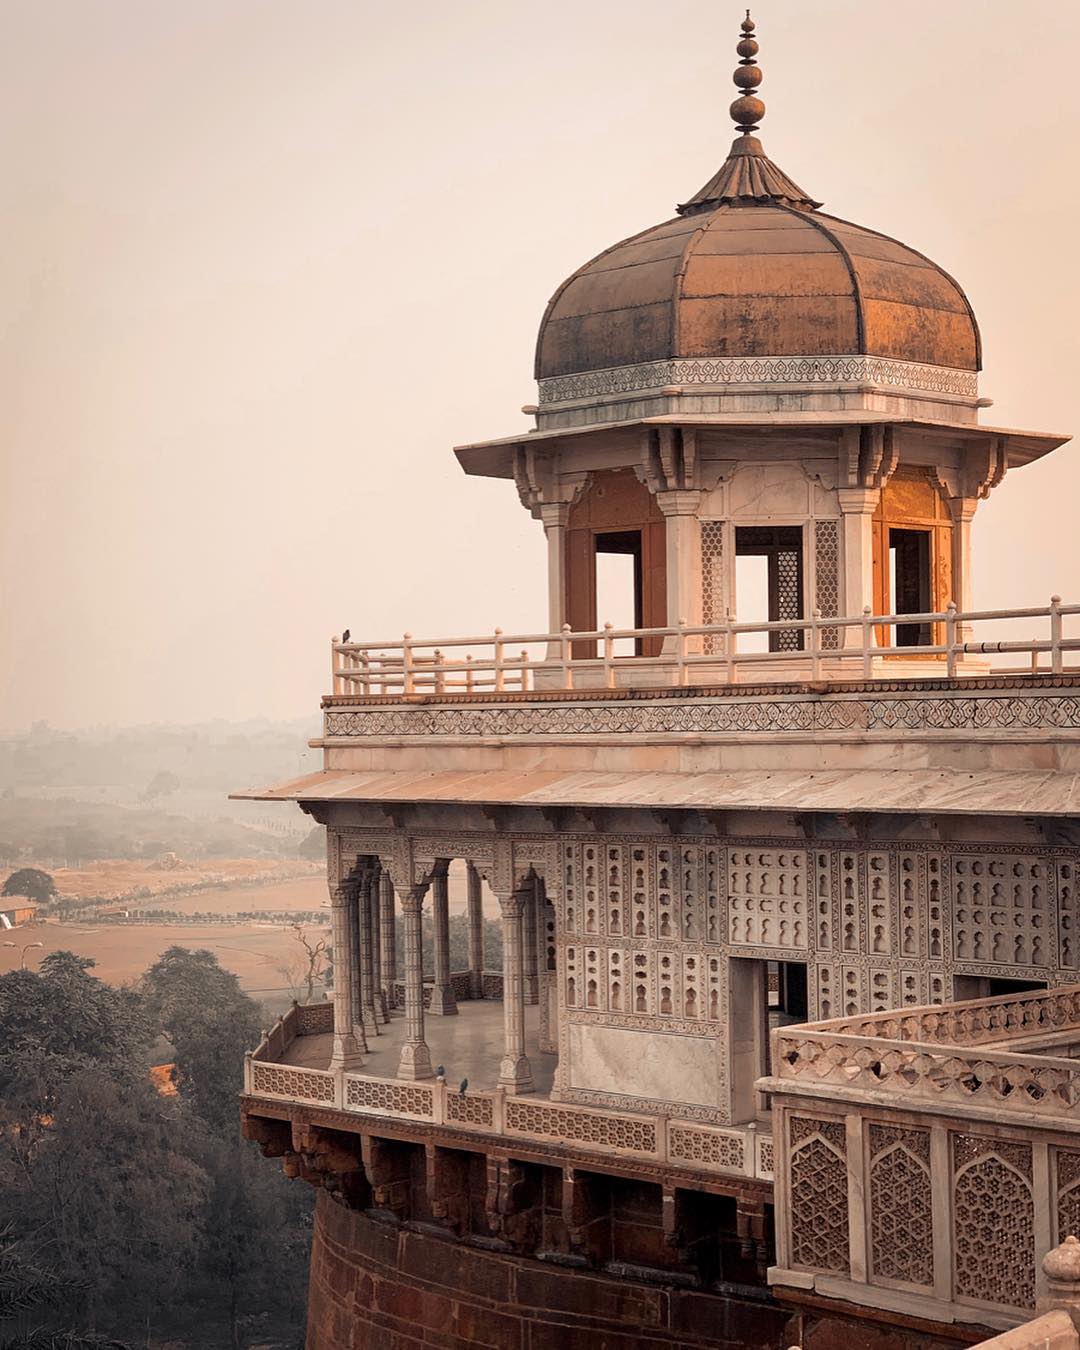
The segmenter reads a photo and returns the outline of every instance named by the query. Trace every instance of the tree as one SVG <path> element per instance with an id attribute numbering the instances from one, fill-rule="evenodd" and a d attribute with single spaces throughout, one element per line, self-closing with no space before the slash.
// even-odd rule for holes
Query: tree
<path id="1" fill-rule="evenodd" d="M 152 1013 L 174 1047 L 179 1089 L 203 1121 L 214 1130 L 232 1133 L 236 1130 L 236 1094 L 241 1084 L 245 1052 L 258 1044 L 262 1021 L 260 1006 L 241 990 L 237 976 L 224 970 L 211 952 L 174 946 L 168 949 L 144 976 L 143 987 Z"/>
<path id="2" fill-rule="evenodd" d="M 25 896 L 39 903 L 45 903 L 57 894 L 57 889 L 54 879 L 49 873 L 37 868 L 28 867 L 19 869 L 9 875 L 3 886 L 2 895 L 7 896 Z"/>
<path id="3" fill-rule="evenodd" d="M 170 795 L 182 786 L 179 778 L 173 771 L 161 770 L 154 774 L 147 787 L 144 795 L 147 800 L 153 801 L 159 797 Z"/>
<path id="4" fill-rule="evenodd" d="M 309 937 L 302 923 L 296 922 L 290 925 L 296 941 L 302 949 L 297 961 L 278 967 L 289 984 L 294 996 L 304 995 L 304 1001 L 309 1002 L 313 1001 L 315 984 L 321 978 L 324 982 L 328 966 L 328 954 L 329 944 L 325 936 L 317 939 Z"/>
<path id="5" fill-rule="evenodd" d="M 0 1229 L 0 1322 L 17 1316 L 24 1324 L 22 1331 L 14 1335 L 4 1335 L 0 1342 L 0 1350 L 128 1350 L 119 1342 L 67 1330 L 48 1330 L 40 1326 L 29 1328 L 25 1325 L 29 1319 L 26 1315 L 37 1310 L 39 1319 L 45 1310 L 69 1298 L 73 1288 L 72 1281 L 26 1257 L 15 1240 L 12 1227 L 9 1223 Z"/>

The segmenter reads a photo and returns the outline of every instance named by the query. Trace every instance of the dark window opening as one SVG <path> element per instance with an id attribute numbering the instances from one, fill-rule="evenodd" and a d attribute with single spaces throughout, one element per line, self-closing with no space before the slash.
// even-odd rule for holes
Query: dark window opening
<path id="1" fill-rule="evenodd" d="M 890 528 L 889 535 L 890 578 L 894 614 L 928 613 L 931 608 L 931 568 L 930 531 Z M 931 624 L 899 624 L 895 626 L 895 645 L 899 647 L 928 645 L 932 643 Z"/>
<path id="2" fill-rule="evenodd" d="M 599 628 L 609 622 L 618 630 L 643 627 L 643 613 L 642 534 L 637 530 L 595 534 L 597 623 Z M 641 655 L 639 639 L 634 645 L 635 654 Z"/>
<path id="3" fill-rule="evenodd" d="M 737 583 L 738 585 L 738 558 L 765 558 L 767 563 L 767 622 L 803 619 L 803 533 L 800 527 L 753 527 L 736 527 L 735 543 Z M 768 633 L 768 650 L 774 652 L 803 650 L 804 644 L 802 629 Z M 756 617 L 739 613 L 737 619 L 744 622 L 753 622 Z"/>
<path id="4" fill-rule="evenodd" d="M 1006 997 L 1024 992 L 1046 990 L 1048 986 L 1047 981 L 964 975 L 957 974 L 953 978 L 953 1000 L 964 1001 L 994 997 Z"/>

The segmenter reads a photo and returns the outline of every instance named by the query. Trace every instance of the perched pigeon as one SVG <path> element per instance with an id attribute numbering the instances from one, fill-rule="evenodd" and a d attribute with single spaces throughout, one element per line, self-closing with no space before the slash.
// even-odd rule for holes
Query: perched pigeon
<path id="1" fill-rule="evenodd" d="M 351 635 L 350 631 L 347 627 L 343 632 L 341 639 L 342 643 L 348 643 Z"/>
<path id="2" fill-rule="evenodd" d="M 459 1095 L 465 1095 L 468 1085 L 468 1078 L 463 1078 L 459 1087 Z"/>
<path id="3" fill-rule="evenodd" d="M 435 1071 L 435 1075 L 437 1079 L 445 1079 L 445 1067 L 440 1064 Z"/>

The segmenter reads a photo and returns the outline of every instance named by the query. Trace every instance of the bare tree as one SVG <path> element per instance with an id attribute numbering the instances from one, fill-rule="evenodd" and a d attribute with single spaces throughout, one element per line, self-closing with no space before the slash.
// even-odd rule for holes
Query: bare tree
<path id="1" fill-rule="evenodd" d="M 325 974 L 328 964 L 328 943 L 325 935 L 316 939 L 309 936 L 301 922 L 290 924 L 296 942 L 302 947 L 302 954 L 298 956 L 299 978 L 296 984 L 306 986 L 306 1003 L 313 1000 L 315 983 Z M 292 969 L 297 968 L 290 962 Z"/>

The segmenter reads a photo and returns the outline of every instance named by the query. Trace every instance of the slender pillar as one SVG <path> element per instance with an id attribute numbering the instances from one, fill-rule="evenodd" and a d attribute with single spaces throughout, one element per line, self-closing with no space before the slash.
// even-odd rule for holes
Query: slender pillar
<path id="1" fill-rule="evenodd" d="M 395 900 L 393 885 L 388 873 L 384 869 L 380 874 L 380 896 L 381 916 L 380 921 L 381 961 L 383 984 L 386 991 L 388 1008 L 397 1008 L 396 983 L 396 945 Z"/>
<path id="2" fill-rule="evenodd" d="M 880 489 L 842 488 L 838 491 L 843 523 L 842 617 L 859 617 L 867 607 L 874 610 L 872 517 L 880 499 Z M 849 626 L 843 630 L 842 642 L 845 647 L 860 647 L 862 643 L 861 629 L 857 626 Z"/>
<path id="3" fill-rule="evenodd" d="M 537 1004 L 539 1000 L 538 945 L 537 940 L 537 883 L 535 879 L 526 887 L 523 920 L 523 996 L 525 1004 Z"/>
<path id="4" fill-rule="evenodd" d="M 548 547 L 548 632 L 557 635 L 566 621 L 567 606 L 566 587 L 566 530 L 570 506 L 563 502 L 541 504 L 540 512 Z"/>
<path id="5" fill-rule="evenodd" d="M 334 1068 L 355 1069 L 363 1064 L 363 1052 L 353 1033 L 352 1018 L 352 997 L 355 980 L 355 971 L 350 950 L 348 911 L 349 907 L 349 889 L 345 886 L 330 886 L 332 908 L 331 917 L 334 972 L 333 1003 L 334 1027 L 330 1065 Z"/>
<path id="6" fill-rule="evenodd" d="M 447 867 L 442 866 L 435 873 L 432 880 L 433 910 L 434 981 L 429 1007 L 430 1013 L 437 1015 L 457 1015 L 457 1005 L 450 978 L 449 945 L 448 874 Z"/>
<path id="7" fill-rule="evenodd" d="M 974 608 L 972 572 L 971 530 L 978 499 L 969 497 L 951 497 L 949 501 L 950 513 L 953 521 L 952 542 L 952 595 L 943 597 L 946 604 L 951 598 L 961 613 L 971 612 Z M 970 641 L 972 637 L 971 625 L 959 624 L 958 641 Z"/>
<path id="8" fill-rule="evenodd" d="M 388 1016 L 382 969 L 381 917 L 381 869 L 376 867 L 369 897 L 371 920 L 371 939 L 373 974 L 373 987 L 376 1015 L 376 1021 L 387 1022 Z"/>
<path id="9" fill-rule="evenodd" d="M 373 900 L 377 886 L 376 876 L 373 868 L 366 875 L 361 885 L 359 907 L 360 933 L 360 963 L 364 1025 L 376 1035 L 380 1034 L 378 1025 L 374 970 L 372 914 Z"/>
<path id="10" fill-rule="evenodd" d="M 482 903 L 481 878 L 474 864 L 470 862 L 467 866 L 467 914 L 470 990 L 471 998 L 476 999 L 483 999 L 484 943 L 484 925 Z"/>
<path id="11" fill-rule="evenodd" d="M 347 958 L 351 975 L 350 998 L 352 1029 L 355 1038 L 364 1051 L 368 1050 L 366 1030 L 363 1010 L 361 976 L 359 961 L 360 945 L 360 930 L 359 909 L 363 892 L 363 882 L 352 881 L 347 884 L 348 900 L 348 949 Z"/>
<path id="12" fill-rule="evenodd" d="M 666 563 L 666 624 L 672 627 L 681 620 L 692 626 L 702 624 L 702 598 L 699 512 L 702 493 L 695 490 L 671 490 L 657 493 L 656 500 L 665 517 Z M 701 652 L 703 639 L 699 636 L 686 639 L 686 652 Z M 673 654 L 677 648 L 677 638 L 665 638 L 664 654 Z"/>
<path id="13" fill-rule="evenodd" d="M 503 942 L 503 990 L 505 1053 L 500 1066 L 499 1083 L 513 1093 L 529 1091 L 533 1086 L 531 1066 L 525 1052 L 525 1027 L 523 973 L 523 917 L 526 896 L 520 891 L 499 899 L 502 916 Z"/>
<path id="14" fill-rule="evenodd" d="M 403 928 L 405 988 L 406 1039 L 402 1047 L 397 1077 L 413 1080 L 433 1077 L 429 1050 L 424 1038 L 422 943 L 422 908 L 425 886 L 401 892 Z"/>

